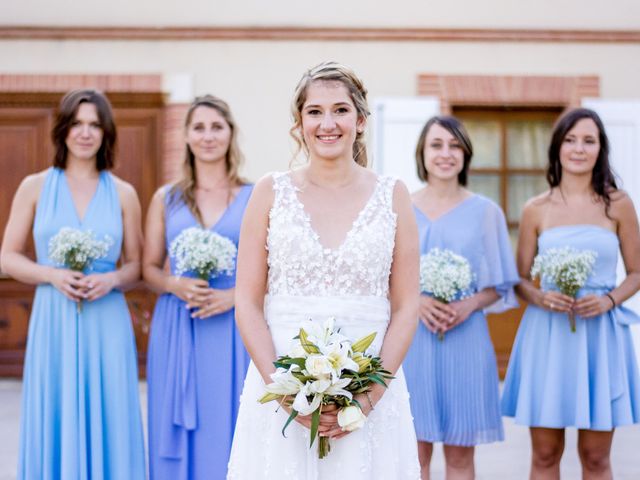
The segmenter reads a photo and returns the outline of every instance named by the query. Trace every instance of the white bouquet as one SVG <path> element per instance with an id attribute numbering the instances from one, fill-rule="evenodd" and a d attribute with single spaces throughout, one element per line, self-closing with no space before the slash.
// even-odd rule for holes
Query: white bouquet
<path id="1" fill-rule="evenodd" d="M 214 232 L 198 227 L 192 227 L 182 231 L 170 244 L 169 254 L 176 259 L 176 271 L 179 276 L 187 272 L 191 272 L 201 279 L 206 280 L 215 275 L 222 273 L 232 273 L 234 266 L 237 249 L 234 243 L 229 239 Z"/>
<path id="2" fill-rule="evenodd" d="M 443 303 L 449 303 L 455 300 L 463 298 L 468 292 L 473 279 L 471 267 L 467 259 L 447 249 L 432 248 L 427 254 L 420 256 L 420 285 L 421 291 L 430 295 L 437 300 Z M 444 340 L 444 332 L 439 332 L 439 340 Z"/>
<path id="3" fill-rule="evenodd" d="M 273 382 L 266 386 L 267 393 L 258 400 L 262 403 L 276 400 L 291 407 L 291 413 L 283 428 L 283 432 L 298 414 L 312 416 L 310 448 L 317 437 L 320 417 L 324 405 L 334 404 L 340 407 L 337 416 L 339 426 L 346 431 L 352 431 L 362 427 L 366 419 L 357 400 L 353 398 L 355 394 L 363 393 L 367 394 L 374 382 L 386 386 L 386 381 L 393 378 L 389 371 L 383 370 L 380 357 L 364 354 L 376 337 L 375 332 L 353 343 L 335 328 L 335 319 L 329 318 L 322 326 L 310 320 L 304 323 L 288 355 L 278 357 L 274 364 L 277 369 L 271 376 Z M 323 459 L 330 451 L 329 437 L 320 437 L 318 443 L 318 456 Z"/>
<path id="4" fill-rule="evenodd" d="M 551 248 L 536 256 L 531 271 L 532 278 L 540 278 L 542 282 L 555 284 L 561 293 L 575 298 L 578 292 L 585 284 L 592 271 L 598 253 L 591 250 L 578 250 L 569 246 L 560 248 Z M 574 313 L 570 311 L 569 316 L 571 331 L 576 332 Z"/>
<path id="5" fill-rule="evenodd" d="M 98 240 L 89 229 L 85 231 L 68 227 L 62 227 L 49 241 L 48 256 L 56 264 L 70 269 L 76 271 L 83 271 L 91 266 L 93 261 L 105 257 L 114 241 L 106 234 L 103 240 Z M 82 301 L 76 303 L 78 314 L 82 309 Z"/>

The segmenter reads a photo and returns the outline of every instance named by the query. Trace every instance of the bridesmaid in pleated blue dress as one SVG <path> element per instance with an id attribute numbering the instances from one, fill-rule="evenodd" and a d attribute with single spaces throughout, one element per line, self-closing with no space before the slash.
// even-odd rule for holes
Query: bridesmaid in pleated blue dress
<path id="1" fill-rule="evenodd" d="M 474 276 L 470 297 L 444 305 L 427 295 L 421 295 L 420 321 L 416 335 L 404 363 L 418 443 L 423 479 L 428 478 L 433 442 L 443 442 L 447 478 L 474 478 L 474 445 L 503 440 L 503 430 L 499 406 L 498 379 L 495 355 L 489 334 L 484 311 L 500 312 L 517 305 L 513 288 L 518 279 L 504 216 L 500 208 L 490 200 L 466 189 L 468 170 L 472 155 L 472 144 L 463 126 L 455 117 L 441 116 L 430 119 L 422 130 L 416 150 L 417 171 L 420 178 L 429 183 L 413 195 L 415 215 L 417 219 L 422 255 L 434 248 L 447 249 L 468 259 Z M 445 332 L 443 341 L 438 339 L 438 332 Z"/>
<path id="2" fill-rule="evenodd" d="M 615 427 L 640 422 L 640 380 L 629 325 L 640 321 L 640 316 L 620 305 L 640 289 L 640 234 L 634 206 L 628 195 L 617 187 L 608 160 L 609 146 L 602 122 L 594 111 L 576 108 L 561 118 L 552 132 L 547 176 L 551 190 L 530 200 L 523 210 L 517 256 L 518 269 L 523 279 L 516 292 L 529 304 L 522 319 L 513 348 L 505 382 L 502 403 L 503 414 L 515 418 L 516 423 L 530 426 L 532 445 L 531 478 L 559 478 L 565 427 L 578 428 L 578 450 L 584 478 L 612 479 L 612 471 L 609 457 Z M 597 253 L 595 265 L 584 287 L 578 292 L 577 300 L 562 294 L 552 285 L 543 284 L 540 290 L 529 278 L 534 256 L 550 248 L 567 246 Z M 616 288 L 616 271 L 619 249 L 628 274 Z M 572 309 L 576 320 L 576 332 L 571 331 L 568 314 Z"/>
<path id="3" fill-rule="evenodd" d="M 91 89 L 69 92 L 62 100 L 53 131 L 55 150 L 54 167 L 26 178 L 16 193 L 2 247 L 2 269 L 15 278 L 37 286 L 30 320 L 23 381 L 23 395 L 18 478 L 22 480 L 127 479 L 145 479 L 143 437 L 138 394 L 137 359 L 130 315 L 121 289 L 136 282 L 140 275 L 140 206 L 133 187 L 107 172 L 112 167 L 116 132 L 108 99 Z M 75 272 L 54 265 L 48 257 L 48 241 L 63 227 L 90 230 L 100 239 L 107 235 L 114 241 L 106 257 L 95 261 L 89 271 Z M 38 262 L 33 262 L 23 254 L 32 225 Z M 78 300 L 83 302 L 81 313 L 76 307 Z"/>
<path id="4" fill-rule="evenodd" d="M 160 294 L 153 316 L 148 358 L 149 435 L 150 475 L 152 480 L 225 479 L 239 401 L 249 359 L 234 321 L 234 298 L 235 274 L 218 276 L 209 281 L 175 276 L 174 258 L 169 259 L 171 274 L 164 269 L 170 244 L 184 229 L 196 226 L 206 227 L 238 244 L 241 221 L 252 187 L 239 178 L 238 171 L 242 157 L 237 142 L 237 129 L 228 105 L 218 98 L 208 95 L 195 99 L 187 112 L 185 124 L 186 150 L 183 177 L 177 183 L 160 188 L 153 199 L 148 213 L 144 257 L 144 278 Z"/>

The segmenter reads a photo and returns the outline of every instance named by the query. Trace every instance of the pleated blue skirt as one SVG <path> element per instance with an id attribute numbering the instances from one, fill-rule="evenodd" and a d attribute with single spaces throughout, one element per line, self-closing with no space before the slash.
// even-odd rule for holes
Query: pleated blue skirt
<path id="1" fill-rule="evenodd" d="M 468 446 L 504 440 L 503 427 L 499 407 L 498 375 L 495 355 L 484 314 L 475 311 L 465 322 L 445 334 L 443 342 L 420 322 L 414 339 L 403 365 L 410 394 L 410 402 L 418 441 L 441 442 L 448 445 Z"/>

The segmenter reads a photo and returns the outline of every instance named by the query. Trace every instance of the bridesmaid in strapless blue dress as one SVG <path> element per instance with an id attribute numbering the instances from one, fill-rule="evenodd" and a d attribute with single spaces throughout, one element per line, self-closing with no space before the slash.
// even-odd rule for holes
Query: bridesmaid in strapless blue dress
<path id="1" fill-rule="evenodd" d="M 610 454 L 616 427 L 640 422 L 640 378 L 629 325 L 640 322 L 640 316 L 621 305 L 640 289 L 640 233 L 636 211 L 629 195 L 618 189 L 609 164 L 609 143 L 601 119 L 593 110 L 579 108 L 568 112 L 558 120 L 553 131 L 548 152 L 547 178 L 550 189 L 527 202 L 523 210 L 518 243 L 517 261 L 521 281 L 516 291 L 528 304 L 520 324 L 511 355 L 503 390 L 502 409 L 504 415 L 514 417 L 516 423 L 529 426 L 532 446 L 531 478 L 558 478 L 565 444 L 565 427 L 578 428 L 578 453 L 584 478 L 613 478 Z M 575 298 L 563 294 L 544 278 L 539 287 L 531 280 L 530 270 L 536 256 L 554 248 L 564 247 L 593 251 L 597 256 L 591 272 Z M 616 283 L 616 271 L 620 250 L 628 274 Z M 575 317 L 576 331 L 572 333 L 569 314 Z"/>
<path id="2" fill-rule="evenodd" d="M 145 476 L 144 444 L 138 392 L 137 356 L 130 316 L 122 289 L 138 281 L 140 274 L 140 223 L 139 202 L 134 187 L 108 173 L 114 163 L 116 132 L 109 100 L 96 90 L 73 90 L 63 97 L 53 127 L 54 154 L 53 167 L 25 178 L 16 192 L 7 224 L 0 257 L 4 271 L 18 280 L 37 285 L 29 325 L 24 368 L 20 442 L 17 479 L 22 480 L 143 480 Z M 113 241 L 105 257 L 95 261 L 83 272 L 75 272 L 53 263 L 49 256 L 49 241 L 63 226 L 91 232 L 100 240 L 108 235 Z M 31 233 L 35 244 L 36 261 L 29 259 L 25 247 Z M 76 306 L 80 299 L 82 310 Z"/>
<path id="3" fill-rule="evenodd" d="M 629 325 L 640 321 L 640 317 L 632 311 L 620 305 L 595 318 L 583 319 L 576 317 L 576 332 L 571 331 L 567 314 L 547 310 L 531 304 L 523 316 L 513 348 L 505 382 L 502 406 L 505 415 L 514 417 L 518 424 L 551 428 L 575 427 L 581 429 L 606 431 L 621 426 L 640 422 L 640 380 Z M 546 229 L 538 238 L 538 252 L 543 253 L 549 248 L 570 246 L 580 250 L 591 250 L 597 253 L 596 262 L 586 284 L 578 293 L 578 298 L 591 294 L 604 295 L 615 288 L 619 243 L 617 235 L 613 231 L 594 225 L 565 225 Z M 541 285 L 544 290 L 554 289 L 554 285 Z"/>
<path id="4" fill-rule="evenodd" d="M 225 478 L 242 388 L 249 363 L 249 358 L 235 324 L 234 300 L 235 272 L 215 276 L 208 281 L 177 277 L 175 258 L 169 258 L 170 276 L 163 268 L 172 242 L 184 229 L 211 224 L 210 230 L 231 240 L 237 248 L 244 211 L 252 191 L 252 185 L 246 184 L 237 176 L 239 157 L 235 141 L 236 129 L 228 105 L 218 98 L 209 95 L 195 99 L 186 115 L 187 149 L 185 176 L 174 185 L 164 187 L 157 192 L 149 209 L 145 248 L 145 279 L 162 293 L 157 302 L 153 316 L 148 355 L 149 443 L 150 479 L 155 480 L 200 480 Z M 194 298 L 200 295 L 209 299 L 196 306 Z M 190 188 L 192 195 L 184 195 L 185 190 Z M 214 302 L 224 302 L 217 308 Z M 190 209 L 189 198 L 194 202 Z M 223 212 L 216 218 L 216 211 Z"/>

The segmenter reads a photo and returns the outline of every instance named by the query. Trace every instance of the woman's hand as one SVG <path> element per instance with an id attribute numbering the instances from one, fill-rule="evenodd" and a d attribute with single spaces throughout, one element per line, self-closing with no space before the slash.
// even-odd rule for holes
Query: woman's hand
<path id="1" fill-rule="evenodd" d="M 207 281 L 199 279 L 175 276 L 172 276 L 167 279 L 167 285 L 166 290 L 186 302 L 192 307 L 201 307 L 207 299 L 210 290 Z"/>
<path id="2" fill-rule="evenodd" d="M 74 271 L 69 269 L 53 268 L 50 275 L 50 283 L 66 297 L 75 302 L 82 301 L 86 297 L 82 280 L 85 276 L 82 272 Z"/>
<path id="3" fill-rule="evenodd" d="M 226 289 L 217 289 L 209 288 L 205 299 L 201 303 L 199 309 L 192 314 L 192 317 L 197 318 L 206 318 L 229 311 L 234 307 L 235 303 L 234 296 L 235 290 L 234 288 Z M 189 309 L 197 306 L 188 302 Z"/>
<path id="4" fill-rule="evenodd" d="M 318 429 L 318 435 L 323 436 L 328 436 L 327 434 L 331 429 L 337 425 L 337 417 L 338 407 L 334 404 L 322 405 L 322 412 L 320 416 L 320 421 Z M 298 414 L 294 420 L 301 425 L 310 430 L 312 425 L 312 415 L 302 415 Z M 290 396 L 281 401 L 282 408 L 289 414 L 292 412 L 292 405 L 294 400 L 294 396 Z"/>
<path id="5" fill-rule="evenodd" d="M 448 305 L 451 309 L 455 311 L 455 315 L 443 331 L 448 331 L 459 325 L 468 319 L 474 311 L 478 309 L 476 301 L 473 297 L 467 298 L 452 302 Z"/>
<path id="6" fill-rule="evenodd" d="M 565 295 L 559 292 L 551 291 L 542 292 L 542 296 L 540 302 L 540 306 L 552 312 L 561 313 L 569 313 L 573 307 L 575 302 L 575 299 L 567 295 Z"/>
<path id="7" fill-rule="evenodd" d="M 451 322 L 455 319 L 457 312 L 451 306 L 436 300 L 426 295 L 420 295 L 419 312 L 419 318 L 429 331 L 435 334 L 440 332 L 444 332 L 448 329 Z"/>
<path id="8" fill-rule="evenodd" d="M 339 425 L 337 415 L 340 409 L 335 405 L 330 405 L 323 408 L 323 415 L 320 417 L 326 417 L 326 425 L 330 428 L 322 435 L 337 440 L 356 430 L 345 430 Z M 360 410 L 365 417 L 368 417 L 372 410 L 373 409 L 368 397 L 365 393 L 354 395 L 354 399 L 360 404 Z M 325 415 L 325 408 L 329 407 L 335 407 Z M 357 406 L 354 401 L 354 406 Z"/>
<path id="9" fill-rule="evenodd" d="M 94 301 L 104 296 L 113 290 L 117 285 L 117 279 L 114 271 L 107 273 L 97 273 L 88 275 L 83 278 L 81 282 L 82 289 L 84 292 L 84 298 L 89 301 Z"/>
<path id="10" fill-rule="evenodd" d="M 584 318 L 590 318 L 598 316 L 608 311 L 614 307 L 612 300 L 607 295 L 587 295 L 575 301 L 572 309 L 574 313 Z"/>

